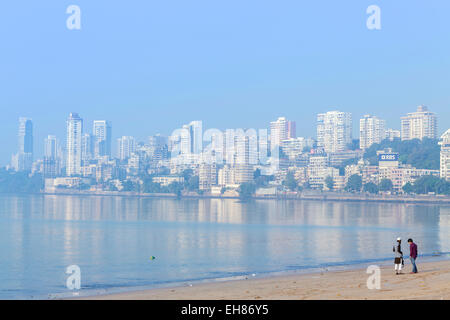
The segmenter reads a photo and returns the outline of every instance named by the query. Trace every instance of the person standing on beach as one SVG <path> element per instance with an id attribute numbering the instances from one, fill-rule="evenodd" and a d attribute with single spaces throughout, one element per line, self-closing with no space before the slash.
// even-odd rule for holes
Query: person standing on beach
<path id="1" fill-rule="evenodd" d="M 393 248 L 393 252 L 395 253 L 394 266 L 395 270 L 397 275 L 402 273 L 401 272 L 403 263 L 403 254 L 401 250 L 401 238 L 397 238 L 397 243 Z"/>
<path id="2" fill-rule="evenodd" d="M 417 246 L 413 241 L 411 238 L 407 240 L 410 246 L 410 258 L 413 268 L 411 273 L 416 273 L 418 272 L 417 267 L 415 261 L 417 258 L 418 253 Z"/>

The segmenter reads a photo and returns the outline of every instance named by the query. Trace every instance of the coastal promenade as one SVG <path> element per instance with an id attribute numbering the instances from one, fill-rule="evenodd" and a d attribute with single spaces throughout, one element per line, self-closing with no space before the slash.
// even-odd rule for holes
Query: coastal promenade
<path id="1" fill-rule="evenodd" d="M 333 192 L 309 191 L 301 192 L 289 192 L 279 193 L 275 195 L 254 196 L 250 199 L 301 200 L 328 201 L 343 201 L 366 202 L 404 203 L 416 204 L 450 204 L 450 196 L 438 195 L 406 195 L 384 194 L 355 193 L 341 192 Z M 88 191 L 70 190 L 69 189 L 52 192 L 42 192 L 42 194 L 51 195 L 71 195 L 94 196 L 111 196 L 134 197 L 167 198 L 196 198 L 203 199 L 207 198 L 216 199 L 241 199 L 237 196 L 204 194 L 200 195 L 193 193 L 184 194 L 179 197 L 175 194 L 167 193 L 145 193 L 129 192 L 107 191 Z"/>

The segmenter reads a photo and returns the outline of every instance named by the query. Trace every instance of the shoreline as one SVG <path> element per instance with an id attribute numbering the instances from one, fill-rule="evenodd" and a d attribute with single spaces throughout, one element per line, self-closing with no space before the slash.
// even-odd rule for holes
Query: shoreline
<path id="1" fill-rule="evenodd" d="M 444 260 L 431 261 L 427 259 L 423 262 L 418 261 L 419 274 L 409 274 L 411 267 L 409 260 L 405 260 L 405 267 L 402 275 L 395 275 L 393 264 L 388 261 L 382 261 L 378 263 L 362 263 L 348 269 L 318 268 L 314 271 L 282 274 L 271 274 L 260 278 L 244 277 L 237 279 L 189 283 L 189 281 L 176 283 L 171 286 L 147 289 L 139 289 L 114 293 L 108 293 L 93 295 L 67 297 L 63 299 L 100 300 L 260 300 L 301 300 L 305 299 L 322 300 L 373 300 L 396 299 L 437 299 L 450 300 L 450 260 L 447 256 Z M 366 269 L 370 265 L 379 265 L 381 272 L 381 290 L 369 290 L 366 283 L 369 276 Z"/>
<path id="2" fill-rule="evenodd" d="M 36 195 L 54 195 L 77 196 L 116 196 L 123 197 L 146 198 L 175 199 L 230 199 L 247 201 L 250 200 L 295 200 L 299 201 L 303 200 L 312 201 L 357 202 L 392 203 L 417 204 L 450 204 L 450 196 L 434 195 L 418 195 L 412 196 L 384 195 L 355 194 L 349 193 L 327 192 L 309 192 L 296 194 L 292 194 L 268 196 L 253 196 L 247 199 L 242 199 L 237 196 L 203 195 L 186 195 L 178 196 L 174 194 L 157 193 L 153 194 L 147 193 L 123 192 L 109 191 L 98 192 L 67 191 L 60 192 L 46 192 L 36 193 Z"/>

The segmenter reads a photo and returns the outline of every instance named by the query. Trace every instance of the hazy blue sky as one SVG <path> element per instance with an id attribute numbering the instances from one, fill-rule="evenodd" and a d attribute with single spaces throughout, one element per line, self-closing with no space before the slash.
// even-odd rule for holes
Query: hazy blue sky
<path id="1" fill-rule="evenodd" d="M 296 121 L 298 135 L 315 136 L 315 113 L 336 109 L 353 113 L 356 134 L 360 115 L 371 113 L 387 119 L 389 127 L 400 128 L 400 115 L 416 110 L 416 105 L 425 104 L 439 116 L 439 133 L 450 127 L 450 1 L 446 0 L 353 0 L 302 1 L 298 0 L 171 0 L 163 1 L 143 0 L 121 1 L 89 0 L 16 0 L 0 2 L 0 95 L 0 164 L 5 165 L 17 148 L 17 130 L 19 116 L 31 117 L 35 124 L 35 150 L 40 154 L 46 134 L 56 134 L 61 140 L 65 139 L 65 120 L 70 111 L 78 112 L 86 121 L 86 128 L 90 132 L 94 118 L 112 120 L 114 138 L 123 135 L 133 135 L 141 139 L 154 133 L 170 134 L 173 129 L 192 120 L 202 120 L 207 128 L 265 127 L 280 115 Z M 66 8 L 72 4 L 80 5 L 82 12 L 82 30 L 75 31 L 66 29 Z M 381 6 L 382 31 L 371 31 L 366 28 L 366 8 L 372 4 Z"/>

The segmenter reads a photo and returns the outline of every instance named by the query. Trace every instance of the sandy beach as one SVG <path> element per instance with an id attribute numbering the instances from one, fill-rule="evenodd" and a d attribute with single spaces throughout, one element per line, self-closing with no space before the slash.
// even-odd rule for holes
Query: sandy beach
<path id="1" fill-rule="evenodd" d="M 191 286 L 157 289 L 87 297 L 81 299 L 142 300 L 219 300 L 223 299 L 228 300 L 240 299 L 251 300 L 265 299 L 270 300 L 311 300 L 334 299 L 341 300 L 362 300 L 419 299 L 450 300 L 450 261 L 442 261 L 421 263 L 418 261 L 419 274 L 410 274 L 411 266 L 407 259 L 403 275 L 396 275 L 392 266 L 381 266 L 381 288 L 371 290 L 367 289 L 367 280 L 370 275 L 366 273 L 366 268 L 354 270 L 340 271 L 326 271 L 317 273 L 269 277 L 271 278 L 253 278 L 246 280 L 240 280 L 200 284 Z"/>

